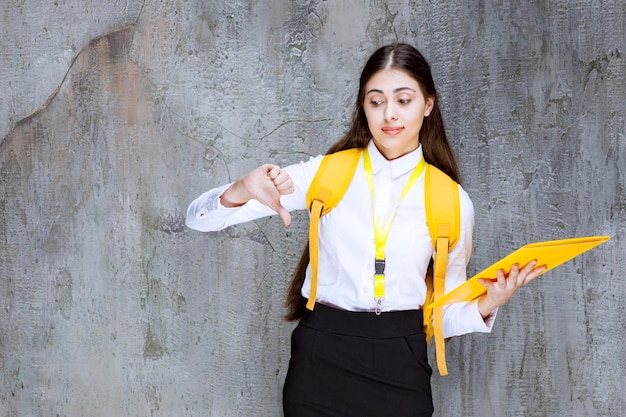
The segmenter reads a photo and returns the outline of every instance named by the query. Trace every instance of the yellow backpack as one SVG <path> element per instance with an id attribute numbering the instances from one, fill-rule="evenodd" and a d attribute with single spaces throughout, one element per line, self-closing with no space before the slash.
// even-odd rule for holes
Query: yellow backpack
<path id="1" fill-rule="evenodd" d="M 425 202 L 426 220 L 433 244 L 434 256 L 433 276 L 426 276 L 427 293 L 425 306 L 443 296 L 448 253 L 457 243 L 460 233 L 460 208 L 458 184 L 443 172 L 430 164 L 426 164 L 425 173 Z M 311 286 L 309 299 L 306 306 L 308 310 L 313 310 L 316 298 L 319 242 L 318 235 L 320 217 L 328 213 L 339 203 L 351 181 L 359 161 L 362 149 L 354 148 L 325 155 L 307 193 L 307 206 L 310 210 L 309 250 L 311 274 Z M 443 307 L 424 310 L 424 330 L 428 341 L 435 337 L 437 363 L 440 375 L 447 375 L 447 368 L 445 358 L 445 347 L 443 333 Z"/>

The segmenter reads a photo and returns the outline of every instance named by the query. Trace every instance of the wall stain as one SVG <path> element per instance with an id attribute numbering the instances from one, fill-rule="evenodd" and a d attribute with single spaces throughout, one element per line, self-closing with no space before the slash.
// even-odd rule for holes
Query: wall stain
<path id="1" fill-rule="evenodd" d="M 55 308 L 62 316 L 66 320 L 70 318 L 70 312 L 74 304 L 73 296 L 72 295 L 73 281 L 72 276 L 68 268 L 64 267 L 58 270 L 53 284 L 54 298 L 54 304 Z"/>
<path id="2" fill-rule="evenodd" d="M 184 219 L 182 215 L 167 215 L 163 216 L 160 216 L 152 220 L 151 225 L 153 229 L 170 235 L 176 235 L 184 233 L 187 230 L 185 226 Z"/>
<path id="3" fill-rule="evenodd" d="M 159 359 L 164 356 L 167 352 L 164 341 L 159 338 L 152 330 L 151 325 L 148 325 L 144 339 L 143 356 L 145 360 L 150 359 L 154 360 Z"/>
<path id="4" fill-rule="evenodd" d="M 148 280 L 146 295 L 140 298 L 141 310 L 149 310 L 160 311 L 167 309 L 173 311 L 178 315 L 185 311 L 186 303 L 186 297 L 171 286 L 169 286 L 160 279 L 152 278 Z"/>
<path id="5" fill-rule="evenodd" d="M 616 48 L 615 50 L 610 52 L 610 53 L 597 56 L 596 59 L 592 60 L 588 62 L 580 62 L 583 64 L 585 73 L 584 80 L 584 88 L 586 88 L 591 76 L 595 72 L 602 80 L 607 75 L 611 75 L 608 73 L 608 69 L 613 59 L 621 59 L 621 52 Z"/>

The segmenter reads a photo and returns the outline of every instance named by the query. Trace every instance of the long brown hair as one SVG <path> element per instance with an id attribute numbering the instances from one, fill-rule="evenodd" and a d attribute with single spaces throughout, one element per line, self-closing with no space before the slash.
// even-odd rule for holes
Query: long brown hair
<path id="1" fill-rule="evenodd" d="M 434 99 L 434 106 L 429 116 L 424 119 L 419 135 L 419 139 L 425 160 L 443 171 L 455 181 L 460 183 L 460 173 L 453 152 L 449 145 L 437 99 L 437 95 L 429 64 L 420 52 L 411 45 L 399 43 L 385 46 L 374 52 L 367 62 L 361 74 L 358 95 L 353 113 L 351 126 L 342 139 L 331 146 L 327 152 L 328 154 L 351 148 L 364 148 L 369 142 L 372 136 L 369 130 L 364 108 L 365 87 L 370 78 L 379 71 L 388 68 L 404 71 L 418 82 L 422 93 L 425 97 Z M 285 318 L 290 321 L 298 320 L 303 316 L 307 300 L 300 294 L 309 262 L 309 246 L 307 242 L 300 259 L 292 276 L 287 295 L 286 304 L 288 310 Z"/>

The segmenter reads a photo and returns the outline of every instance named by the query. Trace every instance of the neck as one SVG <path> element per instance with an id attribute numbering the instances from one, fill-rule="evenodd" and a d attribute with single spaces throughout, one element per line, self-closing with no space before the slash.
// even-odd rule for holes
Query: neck
<path id="1" fill-rule="evenodd" d="M 419 148 L 420 144 L 412 148 L 399 150 L 395 149 L 385 148 L 381 146 L 374 141 L 374 145 L 375 145 L 377 149 L 384 158 L 390 161 L 396 159 L 406 155 L 414 151 Z"/>

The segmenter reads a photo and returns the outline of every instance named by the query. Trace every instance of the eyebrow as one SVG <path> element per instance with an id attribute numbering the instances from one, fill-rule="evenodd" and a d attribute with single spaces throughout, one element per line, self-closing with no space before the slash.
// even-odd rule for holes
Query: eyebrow
<path id="1" fill-rule="evenodd" d="M 404 90 L 409 90 L 415 93 L 417 92 L 413 89 L 409 87 L 399 87 L 401 88 L 397 88 L 392 92 L 397 93 Z M 368 95 L 371 93 L 377 93 L 384 94 L 382 90 L 378 89 L 369 89 L 371 90 L 367 91 L 366 95 Z"/>

